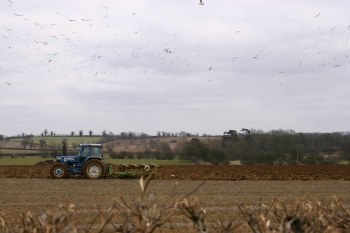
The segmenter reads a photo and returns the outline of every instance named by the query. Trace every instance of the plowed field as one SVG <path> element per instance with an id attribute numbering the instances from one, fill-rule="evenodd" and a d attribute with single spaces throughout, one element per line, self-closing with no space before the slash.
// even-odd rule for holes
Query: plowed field
<path id="1" fill-rule="evenodd" d="M 215 223 L 219 212 L 229 219 L 238 214 L 237 203 L 245 203 L 256 208 L 260 201 L 266 205 L 275 198 L 281 198 L 289 203 L 306 196 L 319 200 L 329 205 L 333 195 L 338 196 L 348 209 L 350 204 L 350 165 L 284 166 L 246 166 L 242 165 L 212 166 L 208 165 L 204 166 L 189 165 L 185 166 L 163 166 L 156 169 L 156 180 L 151 181 L 148 191 L 159 208 L 161 208 L 191 192 L 203 182 L 199 180 L 210 179 L 201 188 L 188 197 L 191 199 L 195 196 L 199 198 L 198 208 L 203 207 L 208 211 L 207 220 L 210 226 Z M 114 179 L 88 180 L 77 177 L 65 180 L 49 179 L 50 166 L 0 166 L 0 211 L 10 225 L 17 226 L 22 225 L 21 214 L 29 211 L 35 214 L 40 215 L 47 212 L 56 213 L 63 210 L 58 207 L 59 203 L 65 206 L 70 203 L 75 203 L 75 223 L 80 232 L 85 232 L 86 227 L 98 214 L 95 205 L 102 209 L 106 209 L 112 206 L 115 199 L 121 194 L 129 204 L 133 205 L 134 201 L 139 195 L 139 181 L 135 179 Z M 165 224 L 162 232 L 197 232 L 181 213 L 177 209 L 169 221 Z M 238 232 L 247 232 L 247 226 L 243 225 Z M 122 221 L 121 217 L 116 217 L 115 221 Z M 179 183 L 175 190 L 174 186 L 175 182 Z M 243 218 L 236 221 L 242 222 Z"/>
<path id="2" fill-rule="evenodd" d="M 206 179 L 215 180 L 350 180 L 350 165 L 220 165 L 216 166 L 212 165 L 190 165 L 182 166 L 163 166 L 156 169 L 156 179 L 169 180 L 169 179 L 184 180 L 202 180 Z M 49 176 L 50 166 L 29 166 L 25 165 L 21 166 L 0 166 L 0 178 L 50 178 Z"/>

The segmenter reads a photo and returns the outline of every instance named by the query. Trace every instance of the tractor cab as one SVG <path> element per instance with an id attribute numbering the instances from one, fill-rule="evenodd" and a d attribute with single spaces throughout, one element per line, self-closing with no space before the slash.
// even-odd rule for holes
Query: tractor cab
<path id="1" fill-rule="evenodd" d="M 78 162 L 81 166 L 83 164 L 88 160 L 93 159 L 97 159 L 103 161 L 103 157 L 101 151 L 101 144 L 80 144 L 80 150 L 78 156 Z"/>

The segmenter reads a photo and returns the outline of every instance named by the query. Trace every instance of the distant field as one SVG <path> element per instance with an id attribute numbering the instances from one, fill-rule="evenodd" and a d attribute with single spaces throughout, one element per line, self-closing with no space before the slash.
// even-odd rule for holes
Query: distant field
<path id="1" fill-rule="evenodd" d="M 173 161 L 165 160 L 141 159 L 142 160 L 134 159 L 111 159 L 107 158 L 105 161 L 109 163 L 116 164 L 116 165 L 121 164 L 146 164 L 167 165 L 191 165 L 193 164 L 189 161 L 181 160 L 171 160 Z M 0 165 L 34 165 L 39 162 L 41 161 L 50 160 L 56 160 L 53 158 L 43 158 L 35 156 L 28 156 L 24 158 L 20 158 L 12 159 L 8 156 L 0 158 Z"/>
<path id="2" fill-rule="evenodd" d="M 60 136 L 56 137 L 46 136 L 48 137 L 35 137 L 31 138 L 37 143 L 42 139 L 46 141 L 48 143 L 52 141 L 54 141 L 58 143 L 60 143 L 62 142 L 62 138 L 66 138 L 68 139 L 69 147 L 71 147 L 71 143 L 98 143 L 101 137 L 97 136 L 91 136 L 93 137 L 87 136 L 81 136 L 83 137 L 76 136 L 72 137 L 68 136 L 64 137 Z M 11 141 L 18 141 L 20 142 L 24 139 L 22 138 L 18 138 L 16 139 L 11 139 Z"/>
<path id="3" fill-rule="evenodd" d="M 36 153 L 40 153 L 40 151 L 38 150 L 28 150 L 12 149 L 0 149 L 1 153 L 4 154 L 27 154 Z"/>
<path id="4" fill-rule="evenodd" d="M 106 159 L 106 162 L 114 164 L 147 164 L 166 165 L 192 165 L 194 164 L 190 161 L 182 160 L 163 160 L 145 159 Z"/>
<path id="5" fill-rule="evenodd" d="M 39 162 L 47 160 L 47 159 L 35 156 L 28 156 L 24 158 L 22 158 L 10 159 L 12 158 L 7 156 L 5 157 L 0 158 L 0 165 L 34 165 Z"/>

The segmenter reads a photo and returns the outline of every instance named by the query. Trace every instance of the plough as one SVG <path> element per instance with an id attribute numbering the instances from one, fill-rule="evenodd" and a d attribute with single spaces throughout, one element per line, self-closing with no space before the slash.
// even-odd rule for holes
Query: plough
<path id="1" fill-rule="evenodd" d="M 108 166 L 107 172 L 109 175 L 110 176 L 116 176 L 120 178 L 135 178 L 143 176 L 145 177 L 151 175 L 154 170 L 157 167 L 153 164 L 138 164 L 140 165 L 132 164 L 129 165 L 125 164 L 120 164 L 118 167 L 118 171 L 114 171 L 113 168 L 113 167 L 110 163 Z"/>

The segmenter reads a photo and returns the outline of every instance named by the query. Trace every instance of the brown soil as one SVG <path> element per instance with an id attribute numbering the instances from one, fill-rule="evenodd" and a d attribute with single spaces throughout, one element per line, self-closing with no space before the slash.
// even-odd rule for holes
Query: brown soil
<path id="1" fill-rule="evenodd" d="M 46 161 L 42 161 L 35 164 L 36 166 L 40 166 L 38 165 L 43 166 L 51 166 L 56 163 L 55 162 L 54 160 L 44 160 Z"/>
<path id="2" fill-rule="evenodd" d="M 155 170 L 156 179 L 167 180 L 175 179 L 178 180 L 202 180 L 206 179 L 215 180 L 350 180 L 350 165 L 216 165 L 188 165 L 184 166 L 180 165 L 174 166 L 160 166 Z M 50 178 L 50 167 L 49 163 L 47 166 L 13 165 L 0 166 L 0 178 Z"/>

